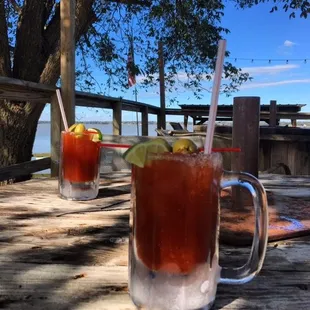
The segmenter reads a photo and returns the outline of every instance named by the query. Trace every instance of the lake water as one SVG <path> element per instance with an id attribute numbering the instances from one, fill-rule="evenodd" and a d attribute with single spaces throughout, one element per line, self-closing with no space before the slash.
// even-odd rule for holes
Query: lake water
<path id="1" fill-rule="evenodd" d="M 40 153 L 50 153 L 51 149 L 51 143 L 50 141 L 51 137 L 50 123 L 39 123 L 38 126 L 34 146 L 33 150 L 33 154 Z M 87 123 L 85 122 L 86 127 L 89 128 L 94 127 L 100 129 L 103 134 L 112 135 L 113 130 L 112 123 L 106 124 L 102 124 L 98 123 L 94 124 Z M 127 136 L 137 136 L 137 124 L 125 123 L 122 126 L 122 135 Z M 157 136 L 155 129 L 157 128 L 156 124 L 151 123 L 149 126 L 149 136 Z M 139 132 L 141 136 L 141 123 L 139 126 Z M 172 129 L 168 123 L 167 125 L 167 129 Z"/>

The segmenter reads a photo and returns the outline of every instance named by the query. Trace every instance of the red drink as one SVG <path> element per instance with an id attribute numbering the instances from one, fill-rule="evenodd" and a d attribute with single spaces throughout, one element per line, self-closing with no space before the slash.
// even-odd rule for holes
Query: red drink
<path id="1" fill-rule="evenodd" d="M 63 132 L 62 135 L 61 158 L 60 165 L 59 191 L 62 198 L 70 200 L 88 200 L 96 198 L 99 192 L 99 178 L 100 156 L 100 144 L 92 141 L 93 134 L 87 133 L 83 133 Z"/>
<path id="2" fill-rule="evenodd" d="M 215 299 L 218 283 L 241 284 L 250 281 L 261 268 L 266 249 L 268 232 L 268 219 L 266 194 L 260 182 L 254 177 L 248 174 L 229 172 L 223 173 L 221 154 L 217 153 L 206 155 L 201 153 L 188 155 L 182 154 L 161 154 L 149 156 L 143 169 L 133 165 L 132 184 L 132 194 L 131 231 L 129 247 L 129 288 L 131 299 L 138 308 L 150 310 L 159 309 L 163 310 L 180 309 L 184 310 L 203 309 L 211 309 Z M 245 187 L 251 192 L 256 212 L 255 227 L 256 231 L 250 256 L 248 263 L 239 268 L 221 268 L 218 263 L 219 199 L 220 189 L 232 186 L 238 186 Z"/>
<path id="3" fill-rule="evenodd" d="M 99 151 L 100 149 L 98 143 L 92 141 L 92 134 L 78 134 L 70 132 L 65 132 L 67 133 L 62 133 L 62 150 L 61 154 L 62 158 L 62 168 L 63 178 L 68 181 L 76 183 L 89 182 L 93 181 L 97 178 L 99 166 Z"/>
<path id="4" fill-rule="evenodd" d="M 213 256 L 217 251 L 220 182 L 222 174 L 222 163 L 220 154 L 204 155 L 165 154 L 156 156 L 143 168 L 133 167 L 134 204 L 134 240 L 137 258 L 149 269 L 153 271 L 165 272 L 171 274 L 188 274 L 194 271 L 199 265 L 207 263 L 211 264 Z"/>

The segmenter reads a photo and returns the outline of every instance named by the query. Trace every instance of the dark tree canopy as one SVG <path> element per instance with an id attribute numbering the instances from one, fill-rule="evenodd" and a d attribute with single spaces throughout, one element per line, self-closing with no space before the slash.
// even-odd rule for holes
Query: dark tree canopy
<path id="1" fill-rule="evenodd" d="M 129 1 L 76 0 L 77 14 L 76 19 L 77 27 L 76 40 L 77 55 L 79 60 L 77 68 L 77 84 L 81 89 L 93 91 L 100 81 L 95 81 L 91 73 L 91 64 L 102 71 L 108 78 L 108 83 L 104 86 L 120 89 L 127 86 L 126 60 L 129 43 L 133 39 L 136 61 L 135 72 L 143 77 L 142 87 L 148 87 L 157 82 L 158 73 L 157 44 L 160 39 L 163 43 L 164 51 L 167 91 L 175 91 L 180 85 L 178 75 L 182 75 L 182 86 L 193 90 L 198 97 L 201 92 L 200 86 L 202 81 L 211 79 L 215 63 L 215 58 L 218 40 L 230 31 L 221 26 L 221 19 L 223 15 L 224 5 L 221 0 L 207 1 L 194 0 L 184 1 L 173 1 L 169 0 L 155 1 Z M 3 2 L 8 25 L 3 25 L 0 30 L 5 49 L 0 53 L 0 57 L 6 60 L 0 68 L 0 74 L 26 80 L 53 84 L 57 81 L 59 74 L 59 0 L 8 0 Z M 222 90 L 228 94 L 236 90 L 239 85 L 248 79 L 248 75 L 242 72 L 229 63 L 225 63 L 225 75 L 228 79 Z M 11 47 L 4 43 L 7 39 Z M 8 30 L 8 39 L 6 35 L 6 26 Z M 188 78 L 184 83 L 184 75 Z M 12 54 L 9 58 L 9 48 Z"/>
<path id="2" fill-rule="evenodd" d="M 303 18 L 307 18 L 307 17 L 310 12 L 310 2 L 305 0 L 235 0 L 240 7 L 243 8 L 250 8 L 254 6 L 255 5 L 262 3 L 269 3 L 273 4 L 273 5 L 270 12 L 272 13 L 282 9 L 283 10 L 288 13 L 290 18 L 300 17 Z"/>

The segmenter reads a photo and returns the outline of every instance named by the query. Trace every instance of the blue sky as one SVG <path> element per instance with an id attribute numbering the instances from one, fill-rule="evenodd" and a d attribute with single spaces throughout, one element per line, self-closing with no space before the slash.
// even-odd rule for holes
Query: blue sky
<path id="1" fill-rule="evenodd" d="M 249 9 L 242 10 L 235 8 L 233 3 L 227 1 L 222 21 L 222 25 L 231 31 L 227 36 L 227 48 L 231 53 L 229 61 L 252 75 L 253 80 L 242 85 L 239 91 L 230 97 L 220 95 L 219 104 L 232 104 L 233 96 L 261 96 L 261 103 L 267 104 L 271 100 L 276 100 L 280 104 L 308 104 L 301 111 L 310 112 L 310 42 L 308 38 L 309 20 L 299 18 L 289 19 L 289 14 L 280 9 L 274 13 L 269 13 L 272 4 L 261 4 Z M 97 120 L 106 121 L 111 119 L 111 112 L 107 110 L 84 108 L 77 108 L 76 117 L 78 121 Z M 191 93 L 183 92 L 177 95 L 179 102 L 183 104 L 209 104 L 211 95 L 207 92 L 202 100 L 197 100 Z M 158 89 L 152 89 L 148 92 L 139 89 L 138 84 L 138 100 L 150 104 L 159 106 L 159 100 Z M 131 89 L 126 93 L 110 93 L 111 96 L 121 96 L 127 99 L 134 100 L 134 96 Z M 136 117 L 134 113 L 123 112 L 124 120 L 134 121 Z M 42 120 L 49 119 L 49 105 L 42 114 Z M 101 82 L 105 79 L 98 70 L 95 77 Z M 308 59 L 307 63 L 295 59 Z M 182 118 L 173 117 L 169 119 L 182 120 Z M 210 88 L 212 84 L 206 84 L 205 88 Z M 271 59 L 267 60 L 261 61 L 258 59 Z M 156 120 L 152 116 L 150 120 Z"/>

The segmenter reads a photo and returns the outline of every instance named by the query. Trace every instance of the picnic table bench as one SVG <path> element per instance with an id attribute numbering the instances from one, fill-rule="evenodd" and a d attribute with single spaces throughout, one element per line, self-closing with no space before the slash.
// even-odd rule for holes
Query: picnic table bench
<path id="1" fill-rule="evenodd" d="M 130 198 L 130 176 L 126 175 L 118 179 L 111 175 L 101 179 L 101 187 L 98 199 L 85 202 L 66 201 L 58 198 L 57 179 L 34 179 L 26 182 L 0 187 L 0 309 L 26 309 L 63 310 L 67 309 L 90 310 L 126 310 L 135 309 L 128 294 L 127 284 L 128 276 L 128 245 Z M 277 309 L 308 310 L 310 302 L 310 260 L 309 256 L 310 236 L 269 243 L 265 262 L 261 273 L 250 283 L 240 286 L 231 286 L 219 285 L 214 309 Z M 225 266 L 240 266 L 246 261 L 250 248 L 220 245 L 220 265 Z"/>

